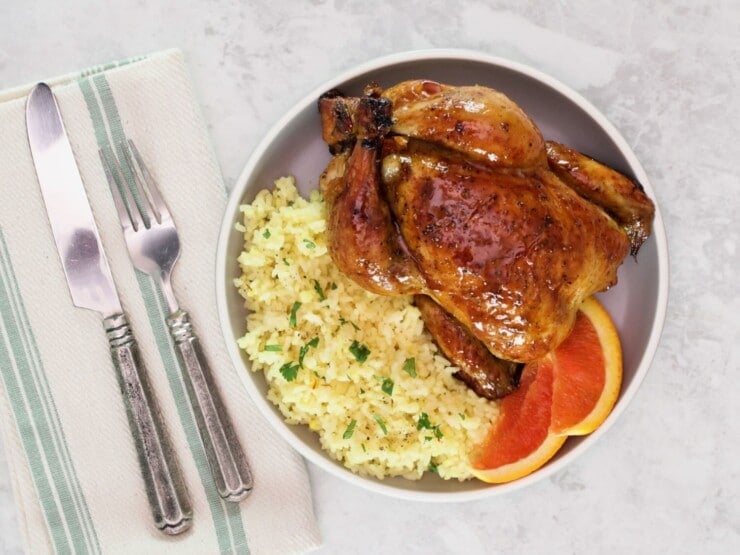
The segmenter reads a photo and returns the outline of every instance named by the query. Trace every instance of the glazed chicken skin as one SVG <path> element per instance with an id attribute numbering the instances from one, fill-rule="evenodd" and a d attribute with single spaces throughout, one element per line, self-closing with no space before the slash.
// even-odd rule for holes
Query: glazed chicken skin
<path id="1" fill-rule="evenodd" d="M 385 295 L 413 294 L 427 328 L 444 354 L 460 369 L 458 376 L 480 395 L 494 399 L 515 390 L 521 364 L 538 359 L 555 349 L 570 333 L 579 306 L 585 298 L 616 283 L 618 267 L 629 252 L 635 255 L 650 232 L 654 207 L 639 186 L 621 174 L 563 145 L 545 141 L 536 125 L 515 103 L 499 92 L 480 86 L 454 87 L 424 80 L 403 82 L 384 91 L 373 85 L 362 97 L 346 98 L 333 92 L 319 99 L 323 135 L 334 155 L 319 182 L 327 204 L 329 249 L 333 260 L 344 273 L 370 291 Z"/>

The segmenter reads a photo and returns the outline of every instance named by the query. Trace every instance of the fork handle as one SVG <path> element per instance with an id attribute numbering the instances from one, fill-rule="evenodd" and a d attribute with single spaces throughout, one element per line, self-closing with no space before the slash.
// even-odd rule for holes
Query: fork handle
<path id="1" fill-rule="evenodd" d="M 179 310 L 166 319 L 184 372 L 186 385 L 200 434 L 219 495 L 227 501 L 238 502 L 245 498 L 251 492 L 253 485 L 252 474 L 214 380 L 198 339 L 194 332 L 187 311 Z"/>
<path id="2" fill-rule="evenodd" d="M 137 344 L 125 315 L 117 314 L 103 320 L 120 388 L 125 401 L 126 410 L 136 449 L 148 499 L 156 527 L 168 535 L 180 534 L 191 526 L 192 510 L 183 478 L 168 437 L 161 413 L 154 396 L 145 367 L 142 363 Z"/>

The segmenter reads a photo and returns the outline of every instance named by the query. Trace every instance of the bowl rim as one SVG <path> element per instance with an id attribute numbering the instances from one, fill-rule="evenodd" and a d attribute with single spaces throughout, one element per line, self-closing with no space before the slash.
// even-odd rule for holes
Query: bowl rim
<path id="1" fill-rule="evenodd" d="M 372 59 L 353 67 L 326 81 L 308 92 L 277 120 L 253 150 L 230 192 L 219 234 L 216 256 L 216 289 L 218 316 L 229 355 L 249 395 L 276 432 L 303 457 L 330 474 L 367 490 L 405 500 L 432 502 L 465 502 L 497 496 L 523 488 L 554 474 L 575 460 L 604 435 L 631 402 L 642 383 L 655 356 L 664 326 L 668 302 L 669 268 L 667 240 L 663 221 L 659 207 L 656 202 L 653 229 L 656 246 L 658 275 L 656 309 L 648 341 L 633 377 L 628 386 L 620 392 L 619 400 L 605 421 L 594 431 L 568 452 L 527 476 L 508 483 L 457 492 L 430 492 L 401 489 L 384 482 L 358 475 L 305 445 L 291 430 L 288 424 L 274 412 L 272 405 L 241 370 L 243 366 L 239 348 L 232 339 L 234 335 L 230 322 L 224 276 L 227 265 L 227 247 L 229 236 L 233 231 L 248 179 L 268 148 L 283 129 L 324 92 L 369 72 L 404 63 L 435 60 L 458 60 L 462 62 L 478 62 L 511 70 L 529 77 L 552 88 L 582 109 L 602 128 L 625 158 L 636 178 L 654 200 L 655 194 L 645 171 L 632 149 L 614 125 L 586 98 L 557 79 L 539 70 L 519 62 L 473 50 L 449 48 L 404 51 Z"/>

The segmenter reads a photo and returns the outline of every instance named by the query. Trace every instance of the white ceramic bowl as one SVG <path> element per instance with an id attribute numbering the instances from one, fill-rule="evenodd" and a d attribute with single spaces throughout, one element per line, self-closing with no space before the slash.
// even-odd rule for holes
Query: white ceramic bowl
<path id="1" fill-rule="evenodd" d="M 272 184 L 275 178 L 288 174 L 294 175 L 303 194 L 317 187 L 319 176 L 331 156 L 321 138 L 317 101 L 321 93 L 336 87 L 348 94 L 359 94 L 363 86 L 372 81 L 387 86 L 406 79 L 425 78 L 452 84 L 481 84 L 500 90 L 520 105 L 537 123 L 545 138 L 559 141 L 585 153 L 637 179 L 651 198 L 655 198 L 647 176 L 631 149 L 613 125 L 582 96 L 545 74 L 517 63 L 475 52 L 455 50 L 432 50 L 398 54 L 372 61 L 341 75 L 310 92 L 278 121 L 253 152 L 231 194 L 225 213 L 218 246 L 217 267 L 218 308 L 223 330 L 233 363 L 241 373 L 245 387 L 267 420 L 283 438 L 308 460 L 330 473 L 369 490 L 403 498 L 430 501 L 462 501 L 502 494 L 528 485 L 560 470 L 600 439 L 626 408 L 643 380 L 656 350 L 663 324 L 667 302 L 668 280 L 668 260 L 665 233 L 660 213 L 656 210 L 653 233 L 640 251 L 636 262 L 628 257 L 620 268 L 618 285 L 600 298 L 609 311 L 619 330 L 624 352 L 624 374 L 622 391 L 613 411 L 601 427 L 589 436 L 569 439 L 557 455 L 547 464 L 525 478 L 506 484 L 493 486 L 474 480 L 466 482 L 445 481 L 431 474 L 416 482 L 400 478 L 377 480 L 356 475 L 333 460 L 321 449 L 317 436 L 306 427 L 286 425 L 276 407 L 266 399 L 266 383 L 262 374 L 249 371 L 249 360 L 236 346 L 236 339 L 244 334 L 246 310 L 232 282 L 240 273 L 236 259 L 243 246 L 242 235 L 233 229 L 240 216 L 238 205 L 251 201 L 259 190 Z"/>

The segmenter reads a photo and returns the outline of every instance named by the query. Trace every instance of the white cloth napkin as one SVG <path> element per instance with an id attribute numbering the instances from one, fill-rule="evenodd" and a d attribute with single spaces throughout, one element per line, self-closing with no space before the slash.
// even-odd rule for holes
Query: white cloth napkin
<path id="1" fill-rule="evenodd" d="M 123 405 L 99 314 L 73 307 L 44 209 L 29 149 L 25 125 L 25 102 L 30 86 L 0 93 L 0 395 L 0 428 L 8 458 L 25 546 L 28 553 L 303 553 L 320 545 L 306 470 L 302 459 L 272 432 L 246 394 L 226 352 L 215 308 L 215 248 L 226 192 L 182 58 L 178 51 L 168 51 L 48 81 L 55 92 L 118 289 L 142 351 L 192 498 L 194 520 L 192 529 L 181 536 L 166 537 L 153 526 Z M 181 234 L 182 253 L 172 280 L 181 305 L 190 313 L 254 473 L 255 487 L 251 495 L 238 505 L 220 500 L 213 483 L 164 322 L 165 306 L 151 279 L 132 268 L 98 153 L 99 147 L 118 143 L 124 137 L 133 139 L 158 181 Z"/>

